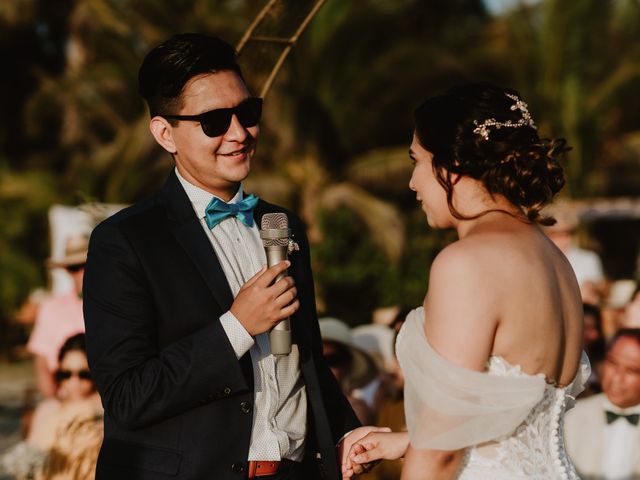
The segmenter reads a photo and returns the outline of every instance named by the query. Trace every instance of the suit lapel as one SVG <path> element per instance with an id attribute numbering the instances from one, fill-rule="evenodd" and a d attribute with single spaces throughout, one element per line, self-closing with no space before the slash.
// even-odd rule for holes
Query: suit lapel
<path id="1" fill-rule="evenodd" d="M 231 307 L 234 298 L 223 270 L 218 259 L 186 194 L 175 173 L 172 171 L 160 193 L 166 207 L 173 235 L 192 261 L 205 281 L 216 301 L 224 312 Z M 254 220 L 260 229 L 262 216 L 266 213 L 283 212 L 282 209 L 260 200 L 254 210 Z M 305 342 L 300 342 L 299 333 L 304 330 L 298 323 L 303 320 L 295 313 L 291 323 L 293 341 L 301 347 L 301 355 L 305 348 Z M 291 271 L 294 276 L 298 266 L 297 255 L 293 255 L 290 259 L 292 263 Z"/>
<path id="2" fill-rule="evenodd" d="M 227 311 L 232 306 L 233 296 L 224 272 L 216 255 L 188 198 L 173 171 L 161 191 L 172 225 L 171 230 L 176 239 L 188 255 L 202 276 L 217 302 L 223 311 Z"/>

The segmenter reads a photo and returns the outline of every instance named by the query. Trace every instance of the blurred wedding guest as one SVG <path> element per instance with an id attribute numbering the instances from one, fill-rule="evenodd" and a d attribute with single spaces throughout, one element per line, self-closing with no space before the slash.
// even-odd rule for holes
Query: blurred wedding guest
<path id="1" fill-rule="evenodd" d="M 411 310 L 411 309 L 405 308 L 401 309 L 393 320 L 390 326 L 397 334 L 400 330 L 402 326 L 405 322 L 407 317 Z"/>
<path id="2" fill-rule="evenodd" d="M 351 330 L 345 322 L 335 318 L 326 317 L 319 320 L 321 334 L 323 345 L 323 355 L 326 362 L 362 424 L 369 425 L 373 423 L 373 413 L 365 401 L 354 396 L 353 390 L 364 386 L 371 382 L 378 374 L 378 369 L 373 358 L 363 350 L 357 347 L 353 343 Z"/>
<path id="3" fill-rule="evenodd" d="M 631 279 L 620 279 L 614 281 L 609 285 L 608 292 L 602 306 L 602 324 L 605 338 L 611 338 L 617 330 L 626 327 L 627 310 L 632 302 L 636 288 L 636 282 Z"/>
<path id="4" fill-rule="evenodd" d="M 379 391 L 377 417 L 376 425 L 382 427 L 388 427 L 393 431 L 407 431 L 404 404 L 404 376 L 395 352 L 395 342 L 398 332 L 394 332 L 392 344 L 392 360 L 388 366 L 386 378 Z M 373 470 L 358 477 L 363 480 L 396 480 L 400 478 L 402 467 L 402 459 L 383 461 Z M 401 311 L 392 325 L 398 321 L 398 317 L 402 316 L 402 323 L 406 317 L 407 311 Z"/>
<path id="5" fill-rule="evenodd" d="M 628 328 L 640 328 L 640 284 L 637 284 L 630 301 L 625 308 L 624 316 L 622 321 L 623 327 Z"/>
<path id="6" fill-rule="evenodd" d="M 583 335 L 584 349 L 587 354 L 592 367 L 591 374 L 584 391 L 581 397 L 585 397 L 595 393 L 601 392 L 600 382 L 602 363 L 605 357 L 606 344 L 602 326 L 601 311 L 597 306 L 586 303 L 583 304 L 584 316 L 584 324 Z"/>
<path id="7" fill-rule="evenodd" d="M 1 462 L 5 472 L 17 479 L 58 480 L 93 479 L 99 448 L 102 441 L 102 423 L 103 409 L 90 374 L 86 356 L 84 334 L 78 334 L 66 340 L 59 353 L 59 366 L 55 373 L 56 396 L 45 399 L 37 406 L 27 438 L 7 452 Z"/>
<path id="8" fill-rule="evenodd" d="M 640 477 L 640 329 L 623 329 L 618 332 L 609 344 L 602 370 L 601 380 L 603 393 L 578 401 L 574 409 L 569 412 L 565 420 L 565 439 L 568 452 L 583 480 L 628 480 Z"/>
<path id="9" fill-rule="evenodd" d="M 381 307 L 377 308 L 372 312 L 371 323 L 378 325 L 390 326 L 398 314 L 400 310 L 400 306 L 396 305 Z"/>
<path id="10" fill-rule="evenodd" d="M 386 385 L 389 381 L 389 371 L 392 367 L 395 360 L 393 343 L 395 340 L 395 331 L 383 324 L 367 324 L 358 326 L 352 329 L 352 341 L 355 346 L 363 350 L 373 358 L 378 368 L 379 375 L 366 385 L 353 391 L 354 396 L 365 401 L 375 416 L 378 411 L 382 390 L 386 389 Z"/>
<path id="11" fill-rule="evenodd" d="M 547 235 L 565 255 L 571 264 L 579 284 L 584 303 L 599 304 L 603 285 L 605 279 L 601 260 L 596 252 L 578 247 L 575 242 L 575 232 L 578 225 L 577 216 L 564 209 L 553 210 L 553 214 L 557 221 L 554 225 L 545 228 Z"/>
<path id="12" fill-rule="evenodd" d="M 49 398 L 54 396 L 56 387 L 53 376 L 58 366 L 58 353 L 65 340 L 75 334 L 85 332 L 82 299 L 82 286 L 88 247 L 88 238 L 84 236 L 72 236 L 66 242 L 64 258 L 55 261 L 50 259 L 47 263 L 50 268 L 59 267 L 65 268 L 73 280 L 73 289 L 65 294 L 52 296 L 43 301 L 38 311 L 34 327 L 27 345 L 27 350 L 35 356 L 34 364 L 37 383 L 39 391 L 44 397 Z"/>

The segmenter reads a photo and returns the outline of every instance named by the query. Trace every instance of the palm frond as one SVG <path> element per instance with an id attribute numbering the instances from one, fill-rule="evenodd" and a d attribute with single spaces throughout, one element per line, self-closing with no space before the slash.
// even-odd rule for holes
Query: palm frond
<path id="1" fill-rule="evenodd" d="M 358 186 L 347 183 L 338 183 L 330 186 L 323 191 L 319 206 L 326 209 L 348 208 L 360 217 L 367 227 L 367 232 L 363 232 L 363 235 L 369 235 L 383 250 L 392 262 L 396 262 L 400 259 L 405 241 L 405 228 L 399 211 L 396 207 L 375 197 Z"/>

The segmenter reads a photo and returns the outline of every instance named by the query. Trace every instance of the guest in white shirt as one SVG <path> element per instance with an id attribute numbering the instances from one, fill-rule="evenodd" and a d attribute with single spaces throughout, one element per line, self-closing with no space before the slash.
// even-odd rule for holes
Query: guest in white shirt
<path id="1" fill-rule="evenodd" d="M 565 435 L 567 450 L 583 479 L 602 480 L 625 480 L 640 479 L 640 329 L 623 329 L 618 332 L 609 345 L 602 371 L 602 387 L 603 393 L 578 402 L 575 408 L 569 412 L 565 420 Z"/>
<path id="2" fill-rule="evenodd" d="M 579 284 L 584 303 L 597 304 L 601 301 L 602 287 L 605 279 L 601 260 L 596 252 L 578 247 L 575 242 L 575 232 L 578 225 L 578 220 L 576 216 L 562 210 L 554 213 L 557 223 L 545 229 L 548 236 L 565 255 L 571 264 Z"/>

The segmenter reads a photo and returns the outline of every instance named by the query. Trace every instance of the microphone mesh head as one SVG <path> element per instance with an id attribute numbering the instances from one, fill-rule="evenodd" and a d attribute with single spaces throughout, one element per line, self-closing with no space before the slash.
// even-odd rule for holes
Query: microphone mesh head
<path id="1" fill-rule="evenodd" d="M 262 216 L 261 225 L 261 230 L 282 229 L 288 229 L 289 225 L 287 215 L 283 213 L 267 213 Z M 270 239 L 262 239 L 264 247 L 273 246 L 288 246 L 289 240 L 288 234 L 280 238 Z"/>

